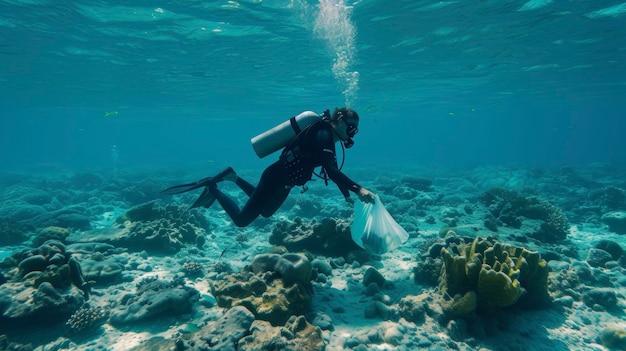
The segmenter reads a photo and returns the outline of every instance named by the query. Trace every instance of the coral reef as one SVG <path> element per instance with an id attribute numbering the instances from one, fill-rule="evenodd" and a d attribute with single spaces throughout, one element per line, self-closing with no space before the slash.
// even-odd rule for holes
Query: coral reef
<path id="1" fill-rule="evenodd" d="M 278 222 L 273 230 L 269 240 L 272 245 L 284 246 L 290 251 L 299 251 L 303 250 L 337 256 L 344 255 L 350 251 L 361 249 L 352 241 L 348 222 L 341 220 L 326 218 L 318 222 L 315 219 L 310 222 L 303 221 L 302 218 L 296 217 L 293 222 L 287 221 Z"/>
<path id="2" fill-rule="evenodd" d="M 282 279 L 288 284 L 296 283 L 297 282 L 303 284 L 309 284 L 312 273 L 312 265 L 310 260 L 304 255 L 292 253 L 285 253 L 279 257 L 274 266 L 274 270 L 279 273 Z"/>
<path id="3" fill-rule="evenodd" d="M 610 349 L 615 350 L 626 350 L 626 328 L 622 326 L 621 327 L 615 326 L 609 326 L 602 330 L 599 336 L 600 341 L 602 345 Z"/>
<path id="4" fill-rule="evenodd" d="M 30 228 L 25 225 L 18 222 L 2 218 L 0 221 L 0 242 L 4 245 L 12 245 L 20 243 L 26 240 L 27 238 L 26 234 Z"/>
<path id="5" fill-rule="evenodd" d="M 89 190 L 93 188 L 102 184 L 103 180 L 101 176 L 95 173 L 91 172 L 77 172 L 70 176 L 68 180 L 73 188 L 78 189 L 85 189 Z"/>
<path id="6" fill-rule="evenodd" d="M 117 306 L 111 311 L 110 323 L 116 325 L 123 325 L 132 323 L 143 320 L 158 315 L 178 315 L 190 312 L 194 304 L 199 298 L 199 292 L 191 287 L 186 286 L 182 280 L 175 280 L 168 282 L 156 279 L 152 281 L 146 282 L 138 286 L 137 292 L 133 294 L 125 294 L 120 300 Z"/>
<path id="7" fill-rule="evenodd" d="M 588 199 L 599 205 L 601 211 L 613 211 L 621 209 L 626 205 L 626 190 L 615 186 L 607 186 L 602 188 L 593 190 L 589 192 Z"/>
<path id="8" fill-rule="evenodd" d="M 620 234 L 626 234 L 626 211 L 614 211 L 603 214 L 601 218 L 601 221 L 608 226 L 610 231 Z"/>
<path id="9" fill-rule="evenodd" d="M 0 218 L 13 222 L 30 223 L 36 219 L 46 214 L 47 212 L 43 206 L 26 204 L 22 202 L 11 201 L 7 203 L 0 207 Z"/>
<path id="10" fill-rule="evenodd" d="M 611 240 L 601 240 L 593 246 L 598 249 L 605 251 L 610 254 L 612 260 L 617 261 L 624 256 L 623 255 L 624 250 L 619 243 Z"/>
<path id="11" fill-rule="evenodd" d="M 199 330 L 190 334 L 179 336 L 175 336 L 171 339 L 164 339 L 161 337 L 154 337 L 131 349 L 130 351 L 178 350 L 199 351 L 210 350 L 242 350 L 239 346 L 240 341 L 247 335 L 249 335 L 251 326 L 255 319 L 253 314 L 249 310 L 242 306 L 236 306 L 227 311 L 224 316 L 214 323 L 211 323 Z"/>
<path id="12" fill-rule="evenodd" d="M 447 297 L 446 308 L 451 311 L 472 311 L 474 304 L 478 310 L 490 310 L 497 307 L 506 307 L 517 303 L 527 307 L 539 307 L 546 306 L 550 300 L 547 287 L 548 271 L 546 260 L 541 259 L 540 254 L 520 247 L 499 242 L 495 240 L 478 237 L 470 244 L 463 244 L 442 249 L 441 253 L 444 263 L 440 283 L 441 292 Z M 476 294 L 475 299 L 471 293 Z M 525 292 L 522 296 L 522 288 Z"/>
<path id="13" fill-rule="evenodd" d="M 187 244 L 203 245 L 204 241 L 201 232 L 209 228 L 209 223 L 203 216 L 198 214 L 195 210 L 189 211 L 180 206 L 174 205 L 158 206 L 156 200 L 132 208 L 117 218 L 116 223 L 122 229 L 117 235 L 106 238 L 101 238 L 101 241 L 107 241 L 114 245 L 126 247 L 134 251 L 147 250 L 166 253 L 174 253 Z"/>
<path id="14" fill-rule="evenodd" d="M 68 229 L 62 227 L 54 226 L 48 226 L 39 231 L 39 232 L 33 241 L 33 246 L 40 246 L 45 242 L 49 240 L 57 240 L 63 242 L 65 242 L 70 234 Z"/>
<path id="15" fill-rule="evenodd" d="M 123 248 L 117 248 L 109 244 L 97 242 L 87 242 L 83 243 L 75 243 L 67 245 L 67 252 L 71 254 L 73 258 L 80 261 L 80 269 L 85 281 L 91 281 L 95 284 L 101 286 L 121 282 L 124 269 L 124 264 L 128 261 L 124 254 L 127 251 Z"/>
<path id="16" fill-rule="evenodd" d="M 418 333 L 416 328 L 408 323 L 395 323 L 386 321 L 375 325 L 371 328 L 360 328 L 353 334 L 347 335 L 343 344 L 346 349 L 355 350 L 399 349 L 403 350 L 410 349 L 418 349 L 417 345 L 412 348 L 406 347 L 406 335 L 414 335 Z M 447 350 L 453 348 L 442 345 L 433 345 L 427 349 L 436 350 Z"/>
<path id="17" fill-rule="evenodd" d="M 240 351 L 269 350 L 290 350 L 313 351 L 321 351 L 325 350 L 325 343 L 322 337 L 321 329 L 309 323 L 304 316 L 291 316 L 284 326 L 278 327 L 274 327 L 268 321 L 257 320 L 253 322 L 251 328 L 252 334 L 241 339 L 238 345 Z"/>
<path id="18" fill-rule="evenodd" d="M 32 351 L 34 347 L 30 344 L 21 344 L 13 342 L 10 341 L 6 335 L 0 335 L 0 350 L 5 351 Z"/>
<path id="19" fill-rule="evenodd" d="M 250 332 L 249 330 L 254 320 L 254 315 L 244 307 L 238 306 L 227 311 L 223 317 L 215 323 L 208 326 L 195 333 L 186 344 L 193 345 L 190 350 L 203 350 L 209 348 L 217 350 L 234 350 L 239 349 L 238 346 L 241 339 Z M 180 341 L 178 344 L 182 344 Z"/>
<path id="20" fill-rule="evenodd" d="M 481 198 L 482 201 L 489 209 L 490 214 L 501 223 L 513 228 L 521 228 L 523 217 L 542 221 L 539 227 L 530 235 L 536 239 L 551 243 L 557 242 L 565 239 L 569 231 L 569 222 L 564 212 L 560 209 L 546 200 L 533 196 L 524 196 L 516 191 L 499 188 L 492 188 L 484 193 Z"/>
<path id="21" fill-rule="evenodd" d="M 420 325 L 425 322 L 428 311 L 431 306 L 434 307 L 438 305 L 431 294 L 425 293 L 419 295 L 408 295 L 402 298 L 399 303 L 399 311 L 401 316 L 408 321 L 415 323 L 416 325 Z"/>
<path id="22" fill-rule="evenodd" d="M 311 305 L 311 289 L 310 282 L 304 278 L 311 276 L 312 267 L 309 261 L 305 256 L 287 253 L 283 255 L 273 254 L 265 254 L 256 256 L 251 265 L 239 272 L 226 275 L 220 280 L 211 282 L 211 289 L 220 307 L 230 308 L 238 305 L 245 306 L 259 319 L 267 321 L 275 325 L 283 325 L 292 315 L 304 312 Z"/>
<path id="23" fill-rule="evenodd" d="M 618 297 L 614 289 L 610 288 L 592 288 L 582 294 L 582 300 L 587 306 L 592 308 L 596 311 L 609 311 L 616 310 L 618 303 Z"/>
<path id="24" fill-rule="evenodd" d="M 413 176 L 405 176 L 399 181 L 403 184 L 420 191 L 427 192 L 432 191 L 432 181 L 431 179 Z"/>
<path id="25" fill-rule="evenodd" d="M 65 289 L 56 289 L 50 282 L 42 282 L 37 286 L 28 286 L 20 282 L 9 282 L 0 286 L 0 324 L 5 322 L 16 321 L 27 323 L 32 322 L 36 323 L 43 320 L 53 323 L 67 317 L 81 306 L 85 301 L 83 293 L 77 287 L 69 287 Z"/>
<path id="26" fill-rule="evenodd" d="M 88 259 L 83 259 L 81 262 L 81 267 L 85 280 L 92 281 L 96 284 L 101 285 L 111 284 L 118 282 L 122 279 L 122 275 L 124 268 L 114 257 L 98 260 Z"/>
<path id="27" fill-rule="evenodd" d="M 186 207 L 173 204 L 168 204 L 164 206 L 158 201 L 151 201 L 131 208 L 117 218 L 115 223 L 122 224 L 126 222 L 149 222 L 161 219 L 166 219 L 180 225 L 188 223 L 198 228 L 204 229 L 208 229 L 210 224 L 204 216 L 196 210 L 187 210 Z"/>
<path id="28" fill-rule="evenodd" d="M 55 227 L 70 228 L 84 230 L 91 228 L 91 222 L 88 216 L 83 212 L 86 210 L 77 207 L 75 208 L 66 208 L 43 213 L 29 220 L 37 228 L 53 226 Z"/>
<path id="29" fill-rule="evenodd" d="M 0 319 L 17 320 L 23 321 L 36 320 L 43 316 L 52 320 L 57 320 L 68 316 L 79 308 L 89 296 L 91 282 L 84 279 L 78 261 L 65 251 L 65 245 L 57 240 L 49 240 L 36 248 L 18 252 L 3 261 L 1 267 L 6 270 L 6 282 L 0 286 Z"/>

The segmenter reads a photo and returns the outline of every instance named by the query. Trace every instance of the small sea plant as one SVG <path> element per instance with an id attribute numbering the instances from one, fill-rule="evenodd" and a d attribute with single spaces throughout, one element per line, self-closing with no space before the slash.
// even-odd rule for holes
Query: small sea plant
<path id="1" fill-rule="evenodd" d="M 240 243 L 247 242 L 249 240 L 248 236 L 244 233 L 238 233 L 235 238 L 236 241 Z"/>
<path id="2" fill-rule="evenodd" d="M 201 263 L 200 263 L 196 261 L 190 261 L 183 263 L 182 268 L 182 269 L 186 276 L 198 276 L 203 275 L 204 271 Z"/>
<path id="3" fill-rule="evenodd" d="M 69 319 L 66 323 L 74 332 L 80 332 L 96 328 L 102 325 L 108 319 L 108 314 L 106 310 L 99 306 L 92 306 L 88 303 L 84 303 L 74 314 L 71 315 Z"/>
<path id="4" fill-rule="evenodd" d="M 228 273 L 232 272 L 232 266 L 227 262 L 223 261 L 219 261 L 215 263 L 213 267 L 213 270 L 218 273 Z"/>

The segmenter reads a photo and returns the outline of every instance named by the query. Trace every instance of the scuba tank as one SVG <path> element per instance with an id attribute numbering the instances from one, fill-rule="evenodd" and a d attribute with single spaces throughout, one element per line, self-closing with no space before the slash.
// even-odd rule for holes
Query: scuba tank
<path id="1" fill-rule="evenodd" d="M 312 111 L 305 111 L 298 115 L 252 138 L 251 141 L 252 147 L 259 158 L 263 158 L 285 147 L 303 130 L 314 123 L 322 120 L 323 117 Z"/>

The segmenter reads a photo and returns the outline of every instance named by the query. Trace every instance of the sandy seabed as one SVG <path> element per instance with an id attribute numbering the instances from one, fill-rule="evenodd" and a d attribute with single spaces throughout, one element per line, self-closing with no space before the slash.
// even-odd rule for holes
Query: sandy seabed
<path id="1" fill-rule="evenodd" d="M 389 212 L 411 235 L 401 247 L 381 255 L 370 255 L 367 261 L 335 266 L 327 279 L 312 281 L 313 301 L 305 316 L 322 315 L 329 321 L 322 333 L 327 350 L 411 350 L 415 349 L 502 350 L 605 350 L 609 349 L 626 350 L 626 262 L 623 257 L 602 265 L 589 261 L 589 251 L 604 239 L 626 247 L 626 235 L 614 232 L 603 218 L 606 214 L 626 212 L 626 169 L 605 164 L 549 168 L 517 166 L 489 166 L 450 170 L 381 168 L 344 170 L 349 176 L 365 187 L 378 194 Z M 439 286 L 415 278 L 415 271 L 433 243 L 440 241 L 449 230 L 466 237 L 488 236 L 541 253 L 549 261 L 551 306 L 539 309 L 501 308 L 497 323 L 483 321 L 479 315 L 449 320 L 445 324 L 429 314 L 419 324 L 400 317 L 366 316 L 365 310 L 375 301 L 383 301 L 393 311 L 406 296 L 425 295 L 440 298 Z M 49 225 L 71 224 L 68 243 L 84 241 L 97 233 L 112 232 L 117 219 L 130 208 L 152 201 L 162 206 L 191 204 L 200 191 L 169 197 L 159 193 L 163 188 L 211 175 L 192 168 L 184 170 L 141 169 L 106 172 L 42 172 L 38 175 L 15 172 L 0 172 L 0 213 L 6 224 L 3 236 L 10 231 L 9 225 L 17 223 L 25 240 L 11 243 L 1 235 L 0 260 L 29 248 L 38 231 Z M 324 186 L 323 181 L 315 181 L 304 194 L 294 189 L 281 210 L 270 219 L 259 219 L 247 228 L 236 228 L 218 204 L 196 211 L 210 223 L 201 234 L 206 240 L 202 246 L 187 244 L 168 254 L 133 249 L 124 251 L 123 279 L 93 286 L 89 304 L 111 310 L 123 294 L 134 291 L 139 281 L 152 277 L 163 279 L 183 278 L 186 285 L 196 289 L 204 301 L 212 299 L 210 284 L 217 274 L 211 271 L 217 262 L 227 262 L 235 272 L 249 265 L 255 256 L 273 249 L 268 240 L 276 223 L 301 218 L 306 222 L 314 218 L 342 218 L 350 221 L 353 210 L 334 185 Z M 154 337 L 171 338 L 219 320 L 226 310 L 211 303 L 196 303 L 191 312 L 175 316 L 154 316 L 148 321 L 121 327 L 105 322 L 98 329 L 82 335 L 71 333 L 63 322 L 34 327 L 11 325 L 11 320 L 3 316 L 0 333 L 16 344 L 30 344 L 39 350 L 128 350 Z M 541 225 L 536 219 L 520 217 L 521 225 L 517 228 L 498 222 L 484 198 L 485 193 L 494 189 L 513 191 L 524 197 L 535 197 L 554 205 L 568 220 L 567 238 L 547 242 L 531 232 Z M 569 295 L 558 283 L 559 275 L 575 266 L 586 266 L 592 277 L 580 277 L 578 286 L 572 286 Z M 616 302 L 607 306 L 587 304 L 580 296 L 593 289 L 613 290 Z M 370 295 L 363 283 L 364 272 L 370 267 L 376 268 L 387 281 L 378 294 Z M 200 277 L 183 274 L 183 263 L 199 262 L 205 274 Z M 222 186 L 242 204 L 246 196 L 228 183 Z M 261 172 L 257 170 L 242 170 L 240 176 L 253 181 Z M 59 211 L 78 215 L 63 222 L 54 222 Z M 336 263 L 337 257 L 315 252 L 315 258 Z M 611 345 L 605 336 L 608 330 L 615 330 Z M 490 326 L 476 329 L 476 324 Z"/>

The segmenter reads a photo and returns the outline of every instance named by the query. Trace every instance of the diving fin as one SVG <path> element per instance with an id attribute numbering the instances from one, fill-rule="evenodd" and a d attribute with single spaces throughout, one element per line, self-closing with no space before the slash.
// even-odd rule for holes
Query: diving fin
<path id="1" fill-rule="evenodd" d="M 162 193 L 172 195 L 179 194 L 200 188 L 205 187 L 202 193 L 191 206 L 189 209 L 200 207 L 209 208 L 216 200 L 215 196 L 211 193 L 210 188 L 211 186 L 215 186 L 216 183 L 223 181 L 225 177 L 236 173 L 233 168 L 228 167 L 213 177 L 207 177 L 192 183 L 184 184 L 170 187 L 162 191 Z"/>
<path id="2" fill-rule="evenodd" d="M 202 193 L 196 200 L 189 208 L 190 209 L 201 207 L 210 208 L 213 203 L 214 203 L 216 199 L 214 195 L 210 192 L 209 186 L 207 186 Z"/>
<path id="3" fill-rule="evenodd" d="M 179 194 L 193 190 L 205 186 L 209 183 L 214 181 L 214 177 L 207 177 L 192 183 L 184 184 L 170 187 L 160 192 L 171 195 Z"/>

